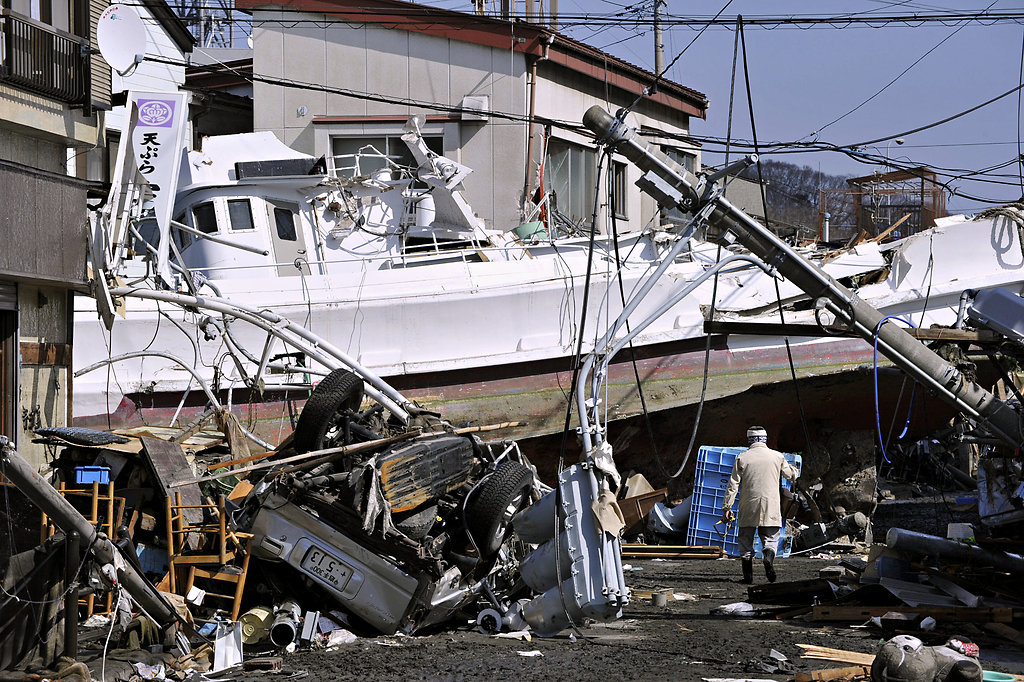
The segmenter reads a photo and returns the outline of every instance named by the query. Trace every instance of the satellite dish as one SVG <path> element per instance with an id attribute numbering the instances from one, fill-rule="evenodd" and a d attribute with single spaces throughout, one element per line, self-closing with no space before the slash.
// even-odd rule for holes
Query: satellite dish
<path id="1" fill-rule="evenodd" d="M 97 40 L 100 52 L 109 65 L 122 76 L 128 76 L 143 60 L 146 48 L 146 30 L 142 20 L 133 8 L 119 4 L 112 4 L 101 15 L 97 25 Z"/>

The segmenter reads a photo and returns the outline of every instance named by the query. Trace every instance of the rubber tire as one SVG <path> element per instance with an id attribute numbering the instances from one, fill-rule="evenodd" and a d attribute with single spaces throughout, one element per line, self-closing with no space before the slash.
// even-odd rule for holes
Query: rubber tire
<path id="1" fill-rule="evenodd" d="M 420 540 L 426 537 L 435 524 L 437 519 L 438 508 L 436 504 L 430 504 L 417 510 L 392 515 L 392 519 L 397 529 L 411 539 Z"/>
<path id="2" fill-rule="evenodd" d="M 487 477 L 467 505 L 466 511 L 468 529 L 483 559 L 493 556 L 501 546 L 511 526 L 511 517 L 529 503 L 529 496 L 533 483 L 533 473 L 518 462 L 506 461 Z M 515 509 L 509 509 L 515 503 Z"/>
<path id="3" fill-rule="evenodd" d="M 363 382 L 357 375 L 346 369 L 336 369 L 321 381 L 313 390 L 300 415 L 294 432 L 293 447 L 299 454 L 344 443 L 326 443 L 326 437 L 338 414 L 345 411 L 357 412 L 363 397 Z"/>

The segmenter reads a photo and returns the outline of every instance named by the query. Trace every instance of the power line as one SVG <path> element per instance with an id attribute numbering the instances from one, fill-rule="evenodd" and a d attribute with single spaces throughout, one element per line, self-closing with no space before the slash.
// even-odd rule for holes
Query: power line
<path id="1" fill-rule="evenodd" d="M 810 28 L 820 26 L 835 28 L 862 26 L 869 28 L 880 28 L 895 25 L 916 27 L 931 24 L 951 26 L 974 23 L 987 26 L 1007 23 L 1024 24 L 1024 10 L 974 10 L 970 11 L 940 11 L 913 13 L 875 14 L 800 14 L 744 16 L 744 27 L 776 28 L 781 27 Z M 369 14 L 373 16 L 373 23 L 388 25 L 392 21 L 396 24 L 407 24 L 410 18 L 429 17 L 447 25 L 468 26 L 501 23 L 516 24 L 544 28 L 542 24 L 520 21 L 509 22 L 491 17 L 424 5 L 398 8 L 370 7 L 346 7 L 332 8 L 327 16 L 340 18 L 335 21 L 344 21 L 344 17 L 351 17 L 357 20 Z M 637 6 L 631 6 L 628 11 L 605 13 L 558 14 L 559 23 L 565 26 L 592 26 L 603 23 L 624 27 L 632 26 L 653 27 L 654 18 L 632 10 Z M 734 31 L 736 18 L 717 15 L 685 15 L 663 14 L 661 20 L 662 25 L 699 30 L 714 26 Z M 294 4 L 287 7 L 274 7 L 274 14 L 325 14 L 322 6 Z M 264 19 L 258 20 L 263 23 L 323 23 L 323 20 L 283 19 Z M 188 9 L 190 5 L 169 2 L 169 7 L 177 11 Z M 141 6 L 140 2 L 126 4 Z"/>

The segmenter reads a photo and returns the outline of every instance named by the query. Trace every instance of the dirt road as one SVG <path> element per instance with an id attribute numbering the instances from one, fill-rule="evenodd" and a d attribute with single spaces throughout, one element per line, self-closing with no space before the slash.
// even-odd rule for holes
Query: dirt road
<path id="1" fill-rule="evenodd" d="M 364 638 L 333 652 L 301 652 L 285 656 L 285 675 L 306 672 L 312 680 L 696 680 L 711 678 L 789 679 L 792 674 L 766 674 L 757 662 L 768 661 L 772 648 L 785 655 L 797 670 L 819 669 L 835 664 L 800 659 L 797 642 L 874 654 L 881 637 L 879 630 L 762 619 L 732 619 L 708 615 L 711 607 L 747 599 L 746 587 L 735 582 L 741 571 L 737 560 L 629 561 L 635 569 L 627 574 L 632 588 L 638 591 L 666 589 L 695 596 L 696 601 L 670 601 L 666 607 L 656 608 L 647 599 L 636 599 L 617 622 L 586 627 L 574 641 L 568 632 L 554 638 L 513 641 L 485 636 L 469 626 L 425 636 Z M 932 634 L 934 640 L 956 633 L 980 642 L 985 669 L 1024 673 L 1024 652 L 992 646 L 996 641 L 973 626 L 952 627 Z M 797 557 L 779 561 L 779 581 L 816 577 L 819 569 L 837 562 Z M 265 676 L 224 675 L 236 679 L 266 680 Z"/>

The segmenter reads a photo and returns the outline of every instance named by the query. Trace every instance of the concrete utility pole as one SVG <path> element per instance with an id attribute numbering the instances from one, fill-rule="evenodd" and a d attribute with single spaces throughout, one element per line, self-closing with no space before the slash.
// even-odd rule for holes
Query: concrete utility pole
<path id="1" fill-rule="evenodd" d="M 654 21 L 653 26 L 654 30 L 655 64 L 655 74 L 661 76 L 663 69 L 663 53 L 664 49 L 661 19 L 661 7 L 665 4 L 665 0 L 655 0 L 654 7 Z"/>

